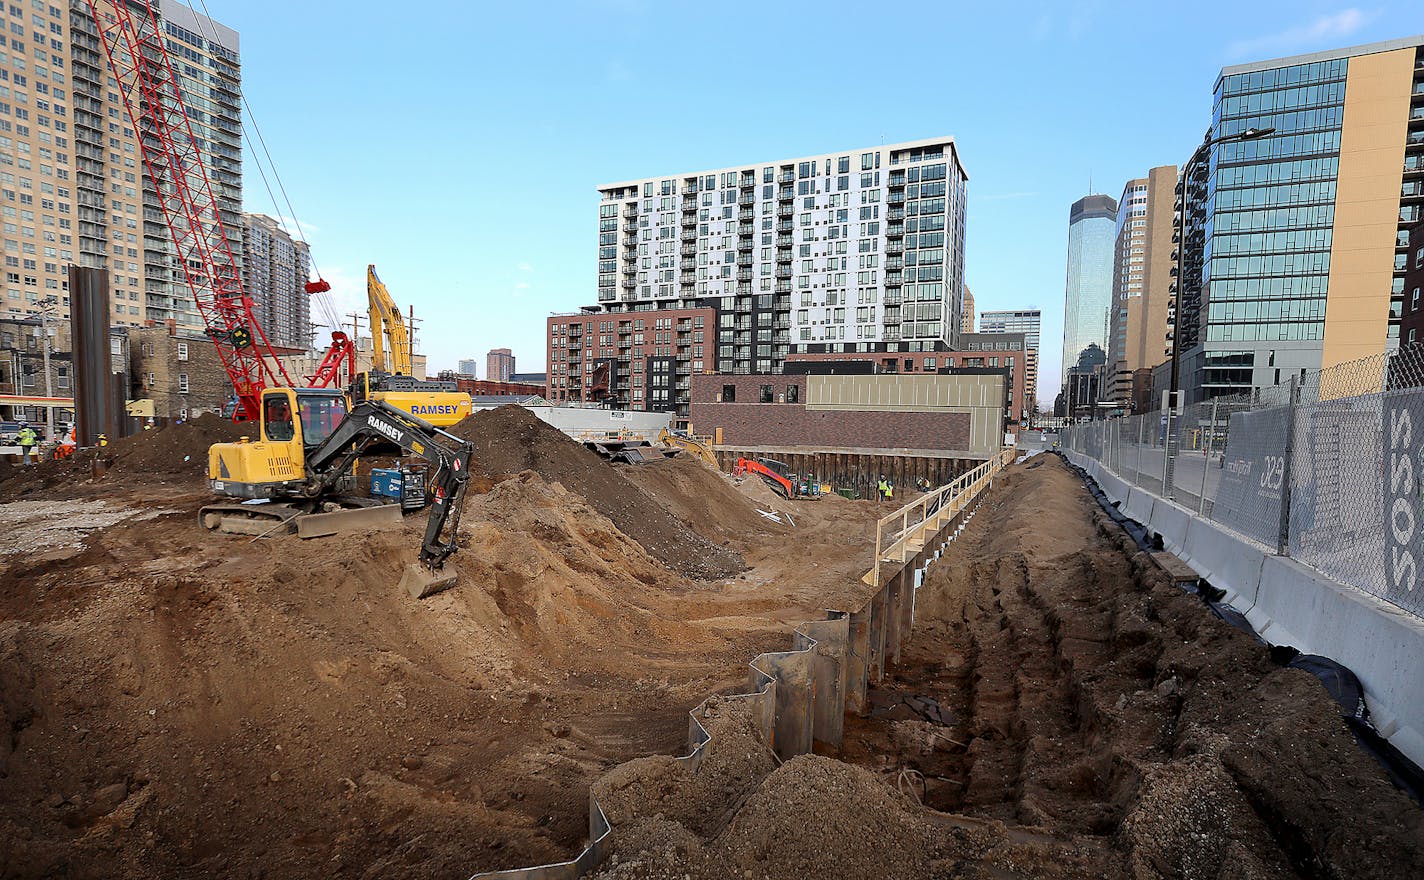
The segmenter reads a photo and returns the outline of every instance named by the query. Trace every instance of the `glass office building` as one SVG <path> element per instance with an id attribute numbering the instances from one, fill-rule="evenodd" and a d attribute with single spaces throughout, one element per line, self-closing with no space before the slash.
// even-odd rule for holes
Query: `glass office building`
<path id="1" fill-rule="evenodd" d="M 1117 202 L 1108 195 L 1089 195 L 1075 202 L 1070 209 L 1070 216 L 1061 379 L 1066 381 L 1069 367 L 1078 363 L 1079 356 L 1091 343 L 1106 351 L 1110 310 L 1112 298 Z"/>
<path id="2" fill-rule="evenodd" d="M 1420 37 L 1223 69 L 1216 85 L 1210 135 L 1221 138 L 1250 129 L 1275 128 L 1267 138 L 1216 145 L 1208 156 L 1204 203 L 1193 206 L 1205 220 L 1200 244 L 1189 235 L 1188 246 L 1201 248 L 1200 310 L 1183 308 L 1184 336 L 1198 347 L 1184 356 L 1183 383 L 1190 401 L 1288 382 L 1291 375 L 1383 351 L 1397 339 L 1402 276 L 1396 274 L 1399 233 L 1417 217 L 1417 196 L 1411 198 L 1410 156 L 1424 147 L 1424 91 L 1421 87 Z"/>

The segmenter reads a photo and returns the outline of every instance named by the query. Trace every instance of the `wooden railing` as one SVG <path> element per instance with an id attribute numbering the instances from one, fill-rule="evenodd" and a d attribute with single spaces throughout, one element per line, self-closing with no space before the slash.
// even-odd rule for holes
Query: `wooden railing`
<path id="1" fill-rule="evenodd" d="M 1010 464 L 1017 455 L 1017 449 L 1005 448 L 994 456 L 950 483 L 928 492 L 894 512 L 877 521 L 874 566 L 864 579 L 872 586 L 880 586 L 881 563 L 903 564 L 922 549 L 929 539 L 969 505 L 976 496 L 990 485 L 994 476 Z"/>

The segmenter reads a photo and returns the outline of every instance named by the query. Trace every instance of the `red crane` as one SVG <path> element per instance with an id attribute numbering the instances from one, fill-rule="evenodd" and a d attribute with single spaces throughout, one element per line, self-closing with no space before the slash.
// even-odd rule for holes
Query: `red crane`
<path id="1" fill-rule="evenodd" d="M 252 301 L 243 288 L 238 265 L 230 246 L 216 198 L 185 108 L 178 80 L 166 48 L 159 18 L 150 0 L 104 2 L 87 1 L 123 103 L 138 137 L 145 170 L 153 184 L 181 266 L 201 319 L 233 386 L 237 399 L 234 420 L 257 419 L 261 391 L 268 386 L 294 386 L 253 312 Z M 340 365 L 347 364 L 348 375 L 354 372 L 354 353 L 349 339 L 338 331 L 318 373 L 307 380 L 310 386 L 325 387 L 339 382 Z M 306 293 L 313 294 L 331 289 L 325 280 L 306 283 Z"/>

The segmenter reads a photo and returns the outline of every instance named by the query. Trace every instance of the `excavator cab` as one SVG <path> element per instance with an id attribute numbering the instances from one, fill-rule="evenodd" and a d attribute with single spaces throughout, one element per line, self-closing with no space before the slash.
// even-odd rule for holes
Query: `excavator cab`
<path id="1" fill-rule="evenodd" d="M 235 443 L 217 443 L 209 448 L 208 475 L 213 491 L 220 495 L 249 499 L 270 498 L 291 494 L 306 480 L 305 453 L 321 445 L 347 416 L 347 401 L 342 391 L 331 389 L 268 388 L 262 393 L 257 438 L 246 437 Z"/>

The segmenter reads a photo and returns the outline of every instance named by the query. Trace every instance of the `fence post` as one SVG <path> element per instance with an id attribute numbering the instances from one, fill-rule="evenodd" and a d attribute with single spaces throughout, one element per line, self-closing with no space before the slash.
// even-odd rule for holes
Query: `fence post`
<path id="1" fill-rule="evenodd" d="M 1282 465 L 1280 518 L 1277 545 L 1277 555 L 1289 556 L 1289 522 L 1293 479 L 1292 474 L 1295 439 L 1296 417 L 1300 391 L 1298 374 L 1292 373 L 1291 377 L 1287 417 L 1287 433 Z"/>
<path id="2" fill-rule="evenodd" d="M 1207 444 L 1204 454 L 1202 482 L 1199 498 L 1199 516 L 1204 516 L 1205 498 L 1208 470 L 1210 466 L 1210 457 L 1214 444 L 1218 411 L 1218 399 L 1213 397 L 1210 423 L 1209 424 Z"/>
<path id="3" fill-rule="evenodd" d="M 1170 391 L 1167 396 L 1169 405 L 1164 408 L 1165 418 L 1163 440 L 1163 453 L 1164 459 L 1162 473 L 1162 497 L 1168 500 L 1173 500 L 1172 486 L 1173 480 L 1173 461 L 1171 449 L 1172 445 L 1171 440 L 1173 433 L 1173 409 L 1170 404 L 1171 396 Z"/>

